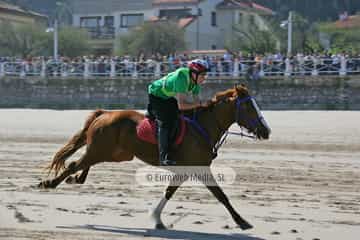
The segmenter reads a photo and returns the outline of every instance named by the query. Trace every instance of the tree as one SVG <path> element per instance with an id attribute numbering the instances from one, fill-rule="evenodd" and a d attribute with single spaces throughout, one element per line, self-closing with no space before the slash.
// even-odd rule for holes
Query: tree
<path id="1" fill-rule="evenodd" d="M 64 27 L 59 29 L 59 53 L 61 56 L 74 57 L 80 56 L 86 54 L 90 52 L 90 48 L 89 41 L 90 39 L 88 34 L 86 30 L 72 27 Z"/>
<path id="2" fill-rule="evenodd" d="M 316 53 L 321 52 L 324 50 L 324 46 L 322 46 L 320 38 L 320 33 L 318 23 L 315 23 L 311 25 L 307 31 L 305 37 L 306 37 L 304 43 L 303 48 L 305 53 Z"/>
<path id="3" fill-rule="evenodd" d="M 26 57 L 30 55 L 45 55 L 46 53 L 47 44 L 49 41 L 49 36 L 45 32 L 44 28 L 34 24 L 19 24 L 15 25 L 5 21 L 0 23 L 0 51 L 1 55 Z"/>
<path id="4" fill-rule="evenodd" d="M 53 34 L 49 33 L 46 33 L 45 28 L 39 26 L 34 24 L 20 24 L 16 25 L 5 22 L 1 22 L 0 25 L 0 54 L 4 56 L 18 56 L 24 58 L 30 55 L 35 56 L 50 56 L 53 52 Z M 59 51 L 60 55 L 65 56 L 74 57 L 82 55 L 89 52 L 90 47 L 88 34 L 85 30 L 69 27 L 64 27 L 59 30 Z"/>
<path id="5" fill-rule="evenodd" d="M 274 35 L 270 31 L 266 30 L 261 30 L 255 25 L 249 28 L 243 28 L 238 25 L 233 26 L 234 34 L 234 38 L 230 40 L 232 42 L 226 47 L 234 51 L 241 51 L 247 53 L 260 53 L 264 54 L 268 52 L 274 52 L 276 49 L 276 39 Z"/>
<path id="6" fill-rule="evenodd" d="M 317 52 L 323 50 L 320 44 L 319 36 L 319 32 L 317 23 L 311 24 L 308 19 L 293 11 L 292 22 L 292 53 L 310 53 Z M 271 32 L 273 32 L 276 38 L 280 40 L 280 51 L 284 53 L 287 52 L 288 31 L 287 24 L 285 28 L 281 28 L 279 19 L 276 18 L 268 21 Z"/>
<path id="7" fill-rule="evenodd" d="M 287 17 L 289 11 L 295 11 L 299 13 L 304 16 L 312 22 L 321 21 L 333 21 L 337 19 L 339 14 L 346 11 L 351 15 L 355 14 L 356 12 L 360 10 L 360 1 L 356 0 L 292 0 L 253 0 L 253 1 L 270 8 L 275 11 L 279 19 L 283 19 Z"/>
<path id="8" fill-rule="evenodd" d="M 67 25 L 67 26 L 71 25 L 72 21 L 72 17 L 73 11 L 71 1 L 67 0 L 57 0 L 56 3 L 55 12 L 52 14 L 54 14 L 53 18 L 56 17 L 60 25 Z"/>
<path id="9" fill-rule="evenodd" d="M 125 36 L 120 37 L 117 41 L 118 46 L 116 54 L 122 55 L 126 54 L 130 54 L 134 56 L 138 55 L 142 53 L 146 55 L 150 55 L 159 53 L 165 55 L 173 53 L 177 51 L 185 49 L 184 31 L 178 27 L 175 23 L 166 21 L 167 22 L 147 22 L 142 25 L 131 30 L 129 34 Z"/>
<path id="10" fill-rule="evenodd" d="M 299 52 L 305 52 L 307 39 L 308 39 L 307 35 L 309 34 L 308 30 L 310 25 L 309 21 L 301 15 L 295 12 L 293 13 L 292 22 L 292 30 L 293 28 L 292 37 L 292 44 L 294 52 L 294 53 Z"/>
<path id="11" fill-rule="evenodd" d="M 237 35 L 230 46 L 234 46 L 236 50 L 240 50 L 244 52 L 255 53 L 261 53 L 274 52 L 278 50 L 283 53 L 287 53 L 287 40 L 288 36 L 287 32 L 287 28 L 281 28 L 280 25 L 281 21 L 277 18 L 271 17 L 266 17 L 265 21 L 269 30 L 260 30 L 255 24 L 248 28 L 238 25 L 234 26 L 234 31 Z M 310 24 L 308 20 L 299 14 L 294 12 L 292 19 L 292 52 L 296 53 L 300 52 L 305 53 L 312 53 L 324 50 L 320 44 L 318 26 L 316 23 Z M 280 42 L 280 49 L 277 49 L 277 42 Z"/>
<path id="12" fill-rule="evenodd" d="M 320 30 L 328 36 L 330 43 L 330 47 L 329 51 L 333 53 L 347 52 L 354 53 L 359 53 L 360 51 L 360 29 L 356 28 L 340 28 L 336 27 L 333 23 L 321 23 L 319 26 Z"/>

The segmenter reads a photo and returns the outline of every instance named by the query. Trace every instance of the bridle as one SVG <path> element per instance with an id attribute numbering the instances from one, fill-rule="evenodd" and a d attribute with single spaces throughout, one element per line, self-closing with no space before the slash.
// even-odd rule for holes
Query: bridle
<path id="1" fill-rule="evenodd" d="M 266 121 L 264 119 L 257 105 L 255 100 L 252 96 L 248 96 L 241 98 L 238 96 L 235 103 L 236 107 L 235 120 L 240 127 L 242 131 L 243 127 L 240 123 L 242 120 L 249 126 L 255 129 L 256 132 L 256 127 L 259 123 L 263 123 L 267 127 Z M 212 151 L 213 158 L 216 158 L 218 150 L 223 144 L 229 134 L 256 139 L 258 137 L 254 134 L 247 134 L 242 132 L 244 131 L 238 132 L 234 132 L 227 130 L 222 131 L 220 139 L 214 144 L 212 143 L 208 134 L 204 128 L 198 123 L 196 114 L 194 114 L 193 118 L 184 117 L 198 132 L 206 140 L 208 144 L 211 148 L 211 153 Z M 248 101 L 251 101 L 252 105 L 257 112 L 257 118 L 253 119 L 249 118 L 246 114 L 241 113 L 245 110 L 241 104 Z"/>
<path id="2" fill-rule="evenodd" d="M 243 98 L 237 97 L 236 102 L 236 113 L 235 120 L 238 125 L 239 125 L 241 129 L 244 126 L 241 126 L 240 122 L 243 120 L 246 124 L 248 126 L 253 129 L 256 129 L 256 125 L 257 127 L 259 123 L 264 122 L 264 119 L 262 115 L 257 106 L 255 99 L 251 96 L 250 95 Z M 257 117 L 254 119 L 252 119 L 242 113 L 244 108 L 243 107 L 241 104 L 242 103 L 249 102 L 247 101 L 251 101 L 253 107 L 254 107 L 257 112 Z"/>

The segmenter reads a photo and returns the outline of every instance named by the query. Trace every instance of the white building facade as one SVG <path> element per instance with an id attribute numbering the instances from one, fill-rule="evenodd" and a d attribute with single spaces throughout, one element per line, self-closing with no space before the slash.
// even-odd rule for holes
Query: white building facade
<path id="1" fill-rule="evenodd" d="M 162 19 L 176 20 L 179 26 L 185 29 L 185 40 L 189 50 L 221 49 L 225 46 L 227 38 L 231 37 L 232 31 L 232 25 L 240 23 L 249 17 L 255 20 L 255 24 L 262 26 L 266 25 L 260 16 L 272 14 L 271 10 L 255 4 L 248 0 L 104 0 L 100 1 L 96 0 L 73 0 L 73 26 L 78 27 L 87 28 L 92 34 L 94 38 L 114 39 L 115 36 L 127 34 L 131 28 L 140 25 L 146 21 L 154 21 L 154 19 Z"/>

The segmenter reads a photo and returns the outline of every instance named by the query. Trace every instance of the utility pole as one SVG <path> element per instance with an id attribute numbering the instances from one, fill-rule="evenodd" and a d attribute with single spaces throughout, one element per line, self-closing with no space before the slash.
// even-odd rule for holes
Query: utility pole
<path id="1" fill-rule="evenodd" d="M 66 3 L 60 2 L 56 2 L 55 15 L 53 31 L 54 33 L 54 60 L 57 61 L 58 61 L 58 50 L 59 46 L 58 41 L 58 35 L 59 23 L 59 19 L 61 19 L 60 11 L 63 9 L 66 9 L 71 15 L 72 17 L 72 11 L 68 6 Z"/>
<path id="2" fill-rule="evenodd" d="M 288 46 L 287 53 L 288 57 L 290 57 L 292 52 L 292 13 L 293 12 L 289 11 L 288 22 Z"/>
<path id="3" fill-rule="evenodd" d="M 58 23 L 57 16 L 55 16 L 54 25 L 54 60 L 57 61 L 58 61 Z"/>
<path id="4" fill-rule="evenodd" d="M 199 27 L 200 15 L 200 11 L 199 4 L 197 4 L 197 12 L 196 27 L 196 50 L 199 50 Z"/>

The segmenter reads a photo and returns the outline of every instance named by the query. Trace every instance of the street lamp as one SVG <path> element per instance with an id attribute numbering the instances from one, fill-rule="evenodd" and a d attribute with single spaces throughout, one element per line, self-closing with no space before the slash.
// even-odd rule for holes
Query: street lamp
<path id="1" fill-rule="evenodd" d="M 46 31 L 48 33 L 53 32 L 54 38 L 54 43 L 53 41 L 54 46 L 53 55 L 54 60 L 57 61 L 58 59 L 58 23 L 56 18 L 55 16 L 54 25 L 52 28 L 47 28 Z"/>
<path id="2" fill-rule="evenodd" d="M 54 25 L 54 60 L 57 61 L 58 61 L 58 23 L 57 16 L 55 16 Z"/>
<path id="3" fill-rule="evenodd" d="M 199 46 L 200 44 L 199 45 L 200 40 L 199 31 L 200 20 L 200 16 L 202 16 L 202 13 L 200 8 L 199 7 L 199 3 L 197 3 L 197 14 L 196 18 L 197 16 L 196 23 L 196 50 L 199 50 Z"/>
<path id="4" fill-rule="evenodd" d="M 283 20 L 281 24 L 279 25 L 284 28 L 287 26 L 288 30 L 288 44 L 287 53 L 288 57 L 291 56 L 292 48 L 292 13 L 290 10 L 289 13 L 288 20 L 284 21 Z"/>
<path id="5" fill-rule="evenodd" d="M 46 32 L 53 32 L 54 36 L 54 48 L 53 57 L 55 61 L 58 61 L 58 11 L 59 11 L 58 7 L 65 7 L 72 15 L 72 12 L 67 5 L 62 3 L 63 2 L 56 2 L 56 6 L 54 22 L 53 28 L 48 28 L 47 27 Z"/>

